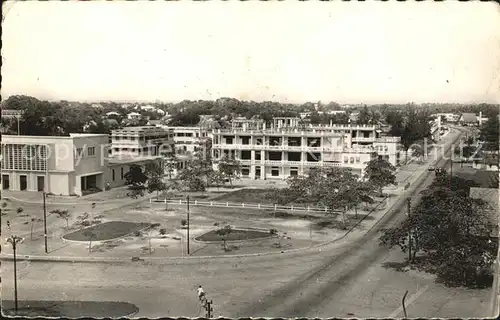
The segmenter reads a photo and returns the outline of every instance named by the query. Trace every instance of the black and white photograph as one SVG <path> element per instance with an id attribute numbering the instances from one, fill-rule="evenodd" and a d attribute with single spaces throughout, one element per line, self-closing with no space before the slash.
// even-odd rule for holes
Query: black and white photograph
<path id="1" fill-rule="evenodd" d="M 500 7 L 497 2 L 421 1 L 86 1 L 6 1 L 2 2 L 0 205 L 1 316 L 6 317 L 100 318 L 497 318 L 499 314 L 499 201 Z"/>

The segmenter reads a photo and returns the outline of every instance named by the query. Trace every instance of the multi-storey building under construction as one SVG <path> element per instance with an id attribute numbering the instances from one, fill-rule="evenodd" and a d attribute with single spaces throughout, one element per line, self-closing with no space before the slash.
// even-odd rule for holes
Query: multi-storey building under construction
<path id="1" fill-rule="evenodd" d="M 284 179 L 291 176 L 307 174 L 308 170 L 313 167 L 328 167 L 335 166 L 352 168 L 353 172 L 363 176 L 366 163 L 376 155 L 397 166 L 400 160 L 400 137 L 384 136 L 377 125 L 338 124 L 322 125 L 316 125 L 304 124 L 300 118 L 275 118 L 270 128 L 261 120 L 250 120 L 234 121 L 231 129 L 218 129 L 213 131 L 213 139 L 212 150 L 215 163 L 225 156 L 239 160 L 242 166 L 241 174 L 242 178 L 259 179 Z"/>

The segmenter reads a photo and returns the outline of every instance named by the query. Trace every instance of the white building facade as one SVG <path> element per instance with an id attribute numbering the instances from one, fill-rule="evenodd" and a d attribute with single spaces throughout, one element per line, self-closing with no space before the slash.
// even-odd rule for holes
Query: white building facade
<path id="1" fill-rule="evenodd" d="M 118 157 L 125 158 L 132 157 L 155 156 L 159 156 L 165 153 L 173 152 L 174 140 L 174 131 L 154 126 L 139 126 L 137 127 L 127 127 L 112 131 L 111 136 L 111 146 L 110 150 L 111 157 Z"/>
<path id="2" fill-rule="evenodd" d="M 3 190 L 26 191 L 43 191 L 57 195 L 81 195 L 88 190 L 104 190 L 104 186 L 107 172 L 108 140 L 108 135 L 102 134 L 70 134 L 70 136 L 22 136 L 2 135 L 1 147 L 2 153 L 2 177 L 1 181 Z"/>
<path id="3" fill-rule="evenodd" d="M 305 126 L 301 123 L 299 118 L 275 118 L 273 126 L 267 129 L 265 123 L 259 122 L 223 130 L 219 129 L 213 132 L 212 156 L 215 162 L 226 156 L 240 160 L 242 167 L 241 174 L 243 178 L 258 179 L 285 179 L 291 176 L 306 175 L 309 169 L 313 167 L 331 167 L 335 166 L 352 168 L 355 173 L 362 175 L 367 162 L 371 160 L 374 153 L 394 165 L 398 165 L 400 158 L 400 137 L 381 137 L 379 127 L 372 125 L 351 125 Z"/>

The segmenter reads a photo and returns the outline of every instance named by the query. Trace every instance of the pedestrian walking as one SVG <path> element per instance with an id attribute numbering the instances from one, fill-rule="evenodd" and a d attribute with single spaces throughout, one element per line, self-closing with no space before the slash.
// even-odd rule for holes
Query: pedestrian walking
<path id="1" fill-rule="evenodd" d="M 10 221 L 7 221 L 6 225 L 7 223 L 7 229 L 10 230 L 11 230 L 10 227 Z"/>

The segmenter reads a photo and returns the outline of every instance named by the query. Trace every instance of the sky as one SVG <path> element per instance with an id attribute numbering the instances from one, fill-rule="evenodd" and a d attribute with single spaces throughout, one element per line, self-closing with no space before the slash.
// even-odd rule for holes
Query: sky
<path id="1" fill-rule="evenodd" d="M 337 102 L 342 104 L 363 103 L 451 102 L 466 103 L 481 102 L 500 103 L 500 7 L 494 3 L 463 2 L 350 2 L 286 1 L 282 2 L 232 1 L 126 2 L 119 1 L 49 2 L 29 1 L 25 2 L 8 2 L 3 7 L 2 62 L 2 99 L 15 94 L 24 94 L 47 100 L 124 101 L 151 101 L 214 100 L 220 97 L 231 97 L 244 100 L 302 103 L 308 101 Z"/>

